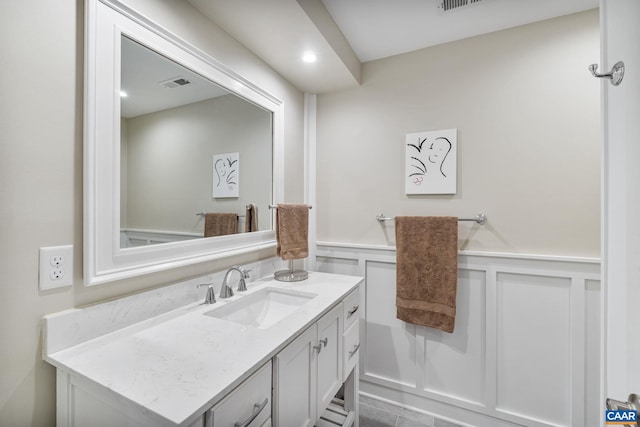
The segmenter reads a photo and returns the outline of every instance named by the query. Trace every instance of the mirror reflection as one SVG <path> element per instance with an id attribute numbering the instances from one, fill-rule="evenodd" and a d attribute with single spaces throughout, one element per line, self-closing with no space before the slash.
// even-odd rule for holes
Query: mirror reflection
<path id="1" fill-rule="evenodd" d="M 122 36 L 121 63 L 120 248 L 272 229 L 268 205 L 272 198 L 272 113 L 245 100 L 171 60 L 127 37 Z"/>

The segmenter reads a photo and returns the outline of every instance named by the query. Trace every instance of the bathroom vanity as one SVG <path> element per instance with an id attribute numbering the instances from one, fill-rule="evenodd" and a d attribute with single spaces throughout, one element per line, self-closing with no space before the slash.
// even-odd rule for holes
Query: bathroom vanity
<path id="1" fill-rule="evenodd" d="M 292 426 L 357 425 L 357 399 L 360 297 L 358 288 L 363 278 L 312 272 L 305 282 L 284 283 L 266 279 L 253 282 L 246 291 L 213 304 L 203 304 L 203 299 L 160 314 L 151 314 L 142 319 L 140 313 L 149 302 L 144 293 L 81 309 L 70 310 L 44 317 L 44 359 L 57 368 L 57 425 L 126 426 Z M 162 298 L 162 288 L 147 292 L 156 301 Z M 195 287 L 194 282 L 183 286 Z"/>
<path id="2" fill-rule="evenodd" d="M 212 56 L 211 49 L 203 50 L 136 10 L 128 0 L 85 0 L 84 217 L 84 286 L 92 286 L 275 248 L 274 214 L 266 206 L 284 199 L 284 104 L 282 99 L 253 83 Z M 267 279 L 252 282 L 247 291 L 204 305 L 207 280 L 196 279 L 101 304 L 50 315 L 44 319 L 44 359 L 57 368 L 57 426 L 290 426 L 357 425 L 359 283 L 362 278 L 313 272 L 305 282 L 285 283 Z M 226 211 L 232 201 L 234 211 L 250 204 L 259 205 L 263 216 L 259 231 L 203 238 L 192 234 L 194 213 Z M 141 130 L 151 114 L 157 126 L 182 122 L 176 117 L 189 117 L 189 129 L 176 128 L 166 135 L 180 135 L 177 149 L 183 156 L 188 136 L 209 142 L 186 160 L 160 167 L 147 162 L 156 156 L 139 152 L 139 148 L 159 145 L 139 136 L 157 133 Z M 244 174 L 242 196 L 220 203 L 209 186 L 213 158 L 224 153 L 242 156 Z M 163 177 L 180 166 L 200 172 L 169 198 L 174 201 L 188 189 L 193 206 L 181 201 L 168 205 L 166 189 L 155 176 L 135 178 L 137 170 L 158 170 Z M 192 132 L 193 117 L 206 117 L 200 124 L 231 123 L 226 116 L 212 115 L 212 111 L 232 112 L 236 126 L 220 137 L 206 126 L 207 133 Z M 151 103 L 150 110 L 136 113 L 140 100 L 154 100 L 158 90 L 171 104 Z M 146 197 L 157 183 L 161 190 L 157 207 Z M 193 96 L 166 96 L 177 87 Z M 273 275 L 274 267 L 255 276 Z M 151 76 L 151 71 L 162 71 L 166 76 Z M 134 238 L 153 232 L 154 238 Z M 146 198 L 134 197 L 140 189 Z M 134 158 L 144 160 L 137 167 Z"/>

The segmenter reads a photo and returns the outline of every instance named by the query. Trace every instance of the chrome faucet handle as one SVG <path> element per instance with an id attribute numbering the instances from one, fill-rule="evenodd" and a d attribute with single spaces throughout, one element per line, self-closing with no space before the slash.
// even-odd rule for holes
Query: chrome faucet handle
<path id="1" fill-rule="evenodd" d="M 234 293 L 232 289 L 227 283 L 225 280 L 222 285 L 219 297 L 223 299 L 225 299 L 234 296 Z"/>
<path id="2" fill-rule="evenodd" d="M 245 279 L 250 278 L 249 272 L 253 271 L 251 270 L 241 266 L 234 266 L 229 270 L 228 274 L 229 274 L 234 270 L 238 271 L 241 275 L 240 279 L 239 279 L 237 291 L 242 292 L 247 291 L 247 288 Z"/>
<path id="3" fill-rule="evenodd" d="M 208 288 L 204 303 L 205 304 L 211 304 L 216 303 L 216 300 L 213 285 L 212 283 L 209 283 L 205 284 L 198 284 L 196 287 L 198 288 L 206 286 L 208 286 Z"/>
<path id="4" fill-rule="evenodd" d="M 231 268 L 234 269 L 236 269 L 241 273 L 243 278 L 245 279 L 250 277 L 249 272 L 254 271 L 251 269 L 246 269 L 245 267 L 239 266 L 235 266 Z"/>
<path id="5" fill-rule="evenodd" d="M 244 277 L 241 277 L 238 285 L 237 291 L 242 292 L 247 291 L 247 288 L 246 283 Z"/>

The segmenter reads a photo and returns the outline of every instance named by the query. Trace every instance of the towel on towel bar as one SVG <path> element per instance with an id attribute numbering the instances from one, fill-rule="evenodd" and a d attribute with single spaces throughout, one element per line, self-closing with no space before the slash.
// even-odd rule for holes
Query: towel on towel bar
<path id="1" fill-rule="evenodd" d="M 396 296 L 397 318 L 406 322 L 432 327 L 450 333 L 454 331 L 457 286 L 458 242 L 458 217 L 422 217 L 406 216 L 395 218 L 396 246 Z"/>
<path id="2" fill-rule="evenodd" d="M 205 216 L 204 237 L 210 237 L 234 234 L 238 233 L 238 215 L 235 213 L 206 213 Z"/>
<path id="3" fill-rule="evenodd" d="M 245 232 L 251 232 L 258 231 L 258 213 L 256 204 L 251 203 L 246 206 L 245 225 Z"/>
<path id="4" fill-rule="evenodd" d="M 309 207 L 305 204 L 278 204 L 276 214 L 276 227 L 277 253 L 283 260 L 298 259 L 304 258 L 308 256 L 308 223 Z"/>

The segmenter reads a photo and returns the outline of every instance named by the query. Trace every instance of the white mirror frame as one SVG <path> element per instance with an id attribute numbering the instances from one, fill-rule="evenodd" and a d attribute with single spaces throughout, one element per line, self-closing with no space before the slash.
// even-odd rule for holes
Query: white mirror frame
<path id="1" fill-rule="evenodd" d="M 273 202 L 282 201 L 284 193 L 283 172 L 284 167 L 283 142 L 283 102 L 250 82 L 205 53 L 172 34 L 117 0 L 86 0 L 85 43 L 84 193 L 84 285 L 90 286 L 268 248 L 275 247 L 275 231 L 265 231 L 120 249 L 120 38 L 124 34 L 202 75 L 241 97 L 272 112 L 273 118 L 273 181 L 272 196 Z"/>

